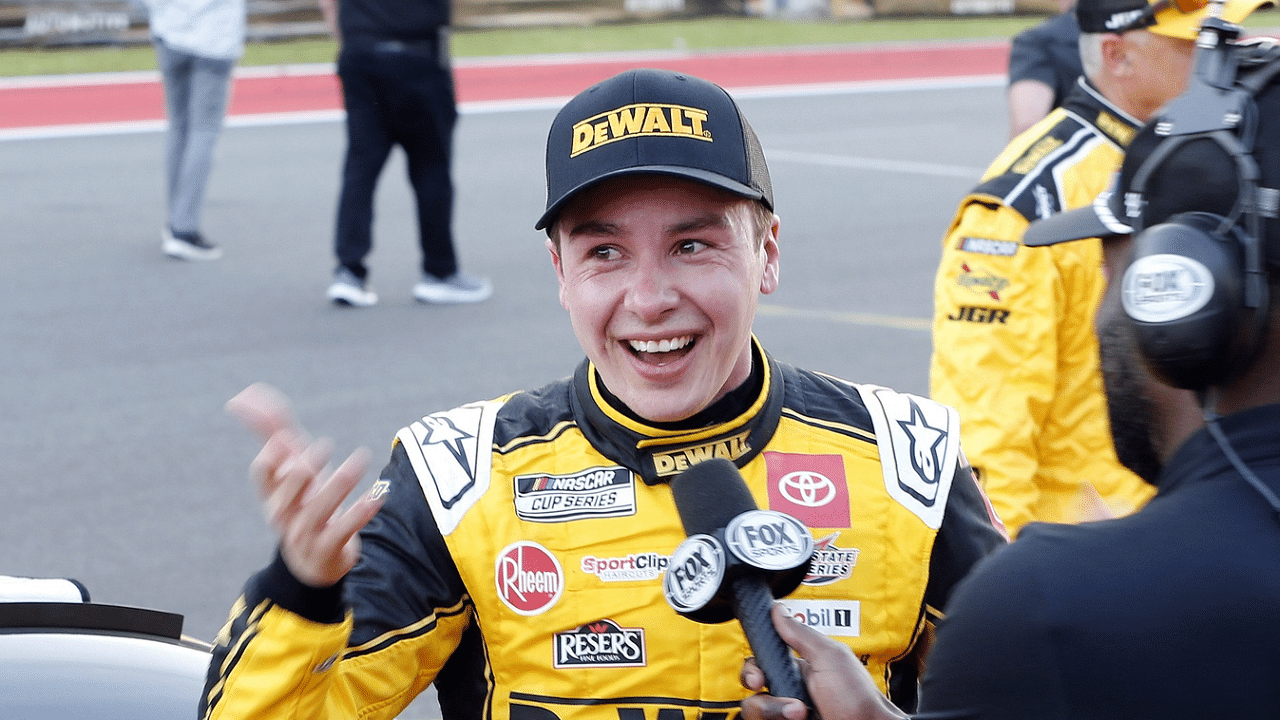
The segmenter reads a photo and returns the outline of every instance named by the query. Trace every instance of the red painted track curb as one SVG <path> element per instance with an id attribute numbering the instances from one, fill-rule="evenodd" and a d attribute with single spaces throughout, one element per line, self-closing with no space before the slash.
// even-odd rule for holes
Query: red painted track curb
<path id="1" fill-rule="evenodd" d="M 678 70 L 703 77 L 731 89 L 848 82 L 898 80 L 1004 74 L 1007 65 L 1008 45 L 1005 41 L 980 43 L 881 46 L 854 48 L 702 53 L 662 53 L 609 56 L 563 56 L 506 60 L 459 61 L 454 71 L 460 103 L 571 96 L 592 83 L 632 67 L 644 66 Z M 0 87 L 0 129 L 6 129 L 163 120 L 163 90 L 153 74 L 135 74 L 114 80 L 36 79 Z M 258 68 L 239 73 L 234 82 L 230 112 L 232 116 L 341 110 L 340 86 L 330 67 L 305 71 L 285 68 L 273 76 Z"/>

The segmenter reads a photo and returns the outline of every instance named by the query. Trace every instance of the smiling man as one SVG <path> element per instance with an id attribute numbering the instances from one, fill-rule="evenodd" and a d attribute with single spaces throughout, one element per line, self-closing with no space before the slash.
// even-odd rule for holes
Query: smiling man
<path id="1" fill-rule="evenodd" d="M 954 411 L 935 402 L 798 369 L 771 358 L 751 334 L 757 303 L 779 283 L 779 226 L 763 152 L 735 102 L 723 89 L 694 77 L 656 70 L 632 70 L 590 88 L 569 102 L 553 122 L 547 145 L 548 204 L 540 221 L 572 326 L 587 356 L 570 379 L 427 416 L 401 430 L 374 491 L 344 511 L 337 508 L 362 476 L 362 456 L 327 472 L 327 451 L 295 426 L 284 397 L 255 385 L 233 399 L 229 408 L 263 436 L 264 448 L 250 469 L 281 545 L 275 562 L 249 582 L 216 649 L 201 715 L 210 718 L 392 718 L 434 681 L 445 718 L 664 720 L 730 717 L 745 695 L 736 671 L 750 649 L 738 623 L 701 625 L 676 615 L 663 597 L 661 574 L 685 533 L 668 481 L 710 457 L 734 461 L 759 507 L 789 513 L 810 527 L 819 550 L 815 568 L 791 597 L 798 617 L 862 657 L 880 692 L 909 707 L 934 616 L 968 568 L 1004 541 L 961 454 Z"/>

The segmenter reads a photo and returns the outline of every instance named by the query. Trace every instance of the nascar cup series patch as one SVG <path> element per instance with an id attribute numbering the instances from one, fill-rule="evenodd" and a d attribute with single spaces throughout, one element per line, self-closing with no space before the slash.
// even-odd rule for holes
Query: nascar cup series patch
<path id="1" fill-rule="evenodd" d="M 568 475 L 537 474 L 514 477 L 515 509 L 519 519 L 532 522 L 553 523 L 595 518 L 608 518 L 634 515 L 636 511 L 634 474 L 626 468 L 615 466 L 611 467 L 595 467 Z"/>

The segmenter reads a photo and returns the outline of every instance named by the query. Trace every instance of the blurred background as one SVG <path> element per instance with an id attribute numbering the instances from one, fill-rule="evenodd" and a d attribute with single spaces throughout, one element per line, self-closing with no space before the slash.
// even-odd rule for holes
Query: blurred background
<path id="1" fill-rule="evenodd" d="M 610 23 L 731 16 L 783 19 L 865 20 L 874 18 L 998 16 L 1016 14 L 1047 14 L 1056 11 L 1055 0 L 454 0 L 454 26 L 461 30 L 509 27 L 576 26 Z M 51 47 L 68 44 L 143 43 L 147 41 L 147 12 L 142 0 L 0 0 L 0 47 Z M 325 29 L 315 0 L 249 0 L 249 40 L 277 40 L 325 35 Z"/>

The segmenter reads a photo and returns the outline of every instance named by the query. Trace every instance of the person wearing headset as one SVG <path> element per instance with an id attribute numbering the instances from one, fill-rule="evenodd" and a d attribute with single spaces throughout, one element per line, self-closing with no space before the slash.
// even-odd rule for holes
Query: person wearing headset
<path id="1" fill-rule="evenodd" d="M 1103 236 L 1114 269 L 1098 322 L 1115 445 L 1122 461 L 1158 489 L 1155 498 L 1131 516 L 1076 525 L 1030 524 L 1016 542 L 985 560 L 956 590 L 940 625 L 921 686 L 919 719 L 1090 718 L 1255 718 L 1280 716 L 1280 628 L 1268 616 L 1280 603 L 1280 306 L 1280 54 L 1273 41 L 1249 45 L 1231 43 L 1223 22 L 1225 41 L 1198 56 L 1197 81 L 1141 131 L 1129 148 L 1114 192 L 1102 194 L 1095 205 L 1030 226 L 1023 243 L 1033 246 Z M 806 660 L 808 688 L 823 720 L 907 717 L 867 690 L 865 674 L 847 651 L 790 620 L 781 606 L 773 612 L 778 634 Z M 757 694 L 743 703 L 744 720 L 802 720 L 808 711 L 799 701 Z M 763 681 L 757 668 L 746 666 L 743 683 L 758 691 Z"/>
<path id="2" fill-rule="evenodd" d="M 1186 88 L 1199 28 L 1208 13 L 1205 0 L 1078 0 L 1075 10 L 1081 31 L 1080 50 L 1086 72 L 1062 107 L 1010 143 L 991 164 L 980 183 L 962 199 L 944 237 L 934 285 L 930 397 L 955 407 L 963 418 L 962 438 L 970 461 L 995 510 L 1013 536 L 1030 521 L 1067 522 L 1129 514 L 1152 496 L 1151 487 L 1119 463 L 1109 435 L 1094 319 L 1105 287 L 1101 242 L 1089 240 L 1032 252 L 1019 243 L 1029 224 L 1089 204 L 1109 183 L 1139 127 Z M 1224 0 L 1220 11 L 1223 18 L 1238 24 L 1266 0 Z"/>

